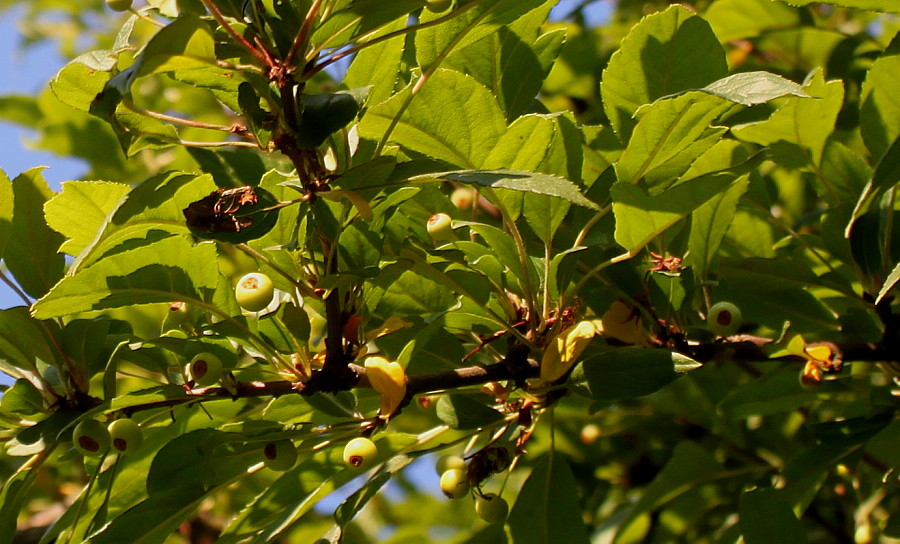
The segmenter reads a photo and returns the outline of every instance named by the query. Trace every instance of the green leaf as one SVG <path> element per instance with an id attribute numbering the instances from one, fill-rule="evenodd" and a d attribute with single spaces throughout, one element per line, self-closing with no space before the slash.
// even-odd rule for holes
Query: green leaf
<path id="1" fill-rule="evenodd" d="M 312 36 L 312 41 L 320 48 L 336 47 L 360 38 L 359 42 L 364 42 L 377 36 L 370 33 L 375 30 L 396 20 L 423 6 L 424 0 L 396 0 L 386 3 L 381 0 L 357 0 L 349 3 L 345 7 L 334 12 L 331 16 L 318 26 Z"/>
<path id="2" fill-rule="evenodd" d="M 62 183 L 62 192 L 50 199 L 43 207 L 49 226 L 67 238 L 59 250 L 74 256 L 90 244 L 103 225 L 108 215 L 118 204 L 120 200 L 131 188 L 127 185 L 118 183 L 87 181 L 68 181 Z"/>
<path id="3" fill-rule="evenodd" d="M 5 481 L 0 489 L 0 544 L 12 544 L 17 538 L 17 523 L 19 514 L 29 498 L 27 494 L 40 473 L 39 466 L 43 463 L 38 462 L 36 466 L 30 465 L 15 472 Z"/>
<path id="4" fill-rule="evenodd" d="M 541 82 L 545 79 L 565 40 L 566 31 L 559 29 L 541 34 L 542 25 L 546 20 L 551 7 L 549 2 L 529 12 L 507 26 L 501 27 L 497 31 L 461 49 L 456 49 L 441 65 L 470 75 L 493 92 L 510 122 L 529 110 L 541 88 Z"/>
<path id="5" fill-rule="evenodd" d="M 31 128 L 36 128 L 43 118 L 43 114 L 35 97 L 31 96 L 7 94 L 7 95 L 0 97 L 0 119 Z"/>
<path id="6" fill-rule="evenodd" d="M 800 407 L 808 405 L 817 398 L 819 391 L 804 389 L 799 382 L 799 368 L 772 371 L 733 391 L 724 398 L 718 407 L 718 411 L 730 419 L 737 420 L 756 415 L 767 415 L 792 411 Z"/>
<path id="7" fill-rule="evenodd" d="M 791 509 L 790 505 L 784 499 L 781 493 L 772 488 L 760 488 L 741 495 L 739 506 L 741 532 L 747 544 L 800 544 L 807 542 L 806 531 Z"/>
<path id="8" fill-rule="evenodd" d="M 0 258 L 4 253 L 13 229 L 14 211 L 14 187 L 4 171 L 0 169 Z"/>
<path id="9" fill-rule="evenodd" d="M 121 410 L 135 406 L 150 405 L 157 403 L 163 404 L 170 400 L 183 399 L 188 395 L 183 386 L 177 385 L 161 385 L 158 386 L 131 392 L 117 397 L 111 400 L 110 405 L 110 410 Z"/>
<path id="10" fill-rule="evenodd" d="M 349 124 L 355 117 L 364 104 L 370 88 L 363 87 L 355 89 L 311 95 L 307 94 L 299 94 L 296 98 L 296 105 L 299 115 L 297 130 L 297 144 L 300 149 L 314 149 L 320 146 L 331 134 Z"/>
<path id="11" fill-rule="evenodd" d="M 690 264 L 695 267 L 699 276 L 704 277 L 709 269 L 726 234 L 735 216 L 739 200 L 747 192 L 749 185 L 749 177 L 743 176 L 736 181 L 732 186 L 723 193 L 718 194 L 692 212 L 688 251 Z"/>
<path id="12" fill-rule="evenodd" d="M 76 313 L 139 304 L 168 302 L 178 300 L 203 304 L 211 295 L 216 286 L 218 275 L 215 245 L 208 243 L 193 245 L 183 237 L 167 235 L 162 238 L 150 235 L 145 239 L 133 239 L 119 247 L 114 253 L 65 278 L 44 297 L 33 305 L 33 315 L 42 318 L 58 317 Z"/>
<path id="13" fill-rule="evenodd" d="M 767 30 L 791 27 L 800 23 L 800 17 L 798 11 L 778 2 L 772 2 L 768 0 L 716 0 L 702 16 L 708 21 L 719 40 L 724 43 L 734 40 L 751 38 L 761 35 Z"/>
<path id="14" fill-rule="evenodd" d="M 599 210 L 599 206 L 585 197 L 573 182 L 556 176 L 525 171 L 513 170 L 460 170 L 454 171 L 425 174 L 409 178 L 409 181 L 414 183 L 440 181 L 448 181 L 516 191 L 559 198 L 576 205 L 592 209 Z"/>
<path id="15" fill-rule="evenodd" d="M 403 35 L 399 35 L 392 38 L 365 48 L 357 53 L 343 80 L 343 84 L 350 88 L 371 87 L 368 98 L 370 104 L 377 105 L 389 98 L 393 93 L 401 78 L 401 63 L 407 38 Z M 397 31 L 406 27 L 407 17 L 404 16 L 381 27 L 372 37 L 380 37 L 391 32 Z"/>
<path id="16" fill-rule="evenodd" d="M 0 408 L 3 412 L 25 416 L 39 414 L 45 411 L 43 398 L 41 393 L 28 379 L 18 379 L 13 385 L 0 396 Z"/>
<path id="17" fill-rule="evenodd" d="M 881 288 L 875 301 L 875 304 L 880 303 L 883 299 L 894 287 L 900 279 L 900 264 L 899 262 L 885 280 Z"/>
<path id="18" fill-rule="evenodd" d="M 396 126 L 390 134 L 390 140 L 411 150 L 462 168 L 479 168 L 507 127 L 505 118 L 495 98 L 489 90 L 472 78 L 458 72 L 442 69 L 432 75 L 417 94 L 412 95 L 412 85 L 383 103 L 369 108 L 359 126 L 360 135 L 371 140 L 380 141 L 383 135 L 387 133 L 397 118 Z"/>
<path id="19" fill-rule="evenodd" d="M 799 85 L 778 75 L 763 71 L 754 71 L 735 74 L 714 82 L 699 90 L 730 101 L 747 106 L 761 104 L 788 95 L 803 97 L 808 97 L 803 88 Z"/>
<path id="20" fill-rule="evenodd" d="M 837 6 L 857 9 L 868 10 L 875 12 L 900 14 L 900 6 L 896 6 L 891 2 L 886 2 L 883 0 L 830 0 L 826 3 Z M 806 6 L 815 2 L 818 0 L 785 0 L 788 4 L 796 6 Z"/>
<path id="21" fill-rule="evenodd" d="M 454 429 L 474 429 L 487 426 L 503 419 L 503 415 L 470 395 L 452 394 L 440 396 L 436 406 L 436 415 L 445 424 Z"/>
<path id="22" fill-rule="evenodd" d="M 132 14 L 126 21 L 118 32 L 112 49 L 98 50 L 85 53 L 80 55 L 70 62 L 80 63 L 92 70 L 97 71 L 111 71 L 118 65 L 118 58 L 120 54 L 131 49 L 129 42 L 135 23 L 141 18 L 136 14 Z"/>
<path id="23" fill-rule="evenodd" d="M 206 68 L 217 65 L 213 34 L 208 25 L 195 15 L 185 14 L 164 27 L 152 37 L 131 66 L 109 79 L 101 92 L 97 93 L 89 104 L 89 112 L 114 124 L 114 115 L 120 102 L 130 94 L 132 85 L 138 78 L 152 74 Z M 127 145 L 122 146 L 127 149 Z"/>
<path id="24" fill-rule="evenodd" d="M 640 187 L 627 183 L 615 183 L 611 190 L 613 201 L 613 211 L 616 219 L 615 240 L 632 254 L 643 247 L 671 226 L 716 195 L 728 190 L 740 177 L 728 172 L 720 172 L 708 174 L 680 184 L 654 196 L 648 196 Z"/>
<path id="25" fill-rule="evenodd" d="M 653 393 L 672 382 L 681 375 L 700 367 L 701 364 L 681 354 L 660 349 L 622 348 L 588 354 L 573 370 L 570 381 L 575 392 L 599 402 L 608 402 L 639 397 Z"/>
<path id="26" fill-rule="evenodd" d="M 102 92 L 106 84 L 110 81 L 111 77 L 109 72 L 93 70 L 79 62 L 72 62 L 61 68 L 50 82 L 49 86 L 53 93 L 61 102 L 84 112 L 90 111 L 92 103 L 98 94 Z"/>
<path id="27" fill-rule="evenodd" d="M 887 191 L 895 186 L 900 180 L 900 137 L 898 137 L 879 160 L 871 177 L 854 208 L 851 220 L 845 231 L 845 236 L 849 237 L 857 221 L 868 212 L 872 207 Z"/>
<path id="28" fill-rule="evenodd" d="M 829 136 L 834 130 L 836 120 L 842 105 L 844 94 L 842 81 L 825 81 L 823 71 L 819 69 L 812 73 L 803 88 L 809 97 L 791 97 L 767 120 L 735 127 L 731 131 L 739 139 L 767 146 L 776 146 L 776 160 L 789 167 L 798 168 L 818 166 L 821 162 L 825 144 Z"/>
<path id="29" fill-rule="evenodd" d="M 62 236 L 47 225 L 44 214 L 43 205 L 55 194 L 49 187 L 42 174 L 43 166 L 26 171 L 11 182 L 14 196 L 14 208 L 12 222 L 4 255 L 4 261 L 18 283 L 27 294 L 36 298 L 43 296 L 53 285 L 63 277 L 65 266 L 65 258 L 58 250 L 64 240 Z"/>
<path id="30" fill-rule="evenodd" d="M 900 86 L 900 54 L 877 58 L 867 72 L 860 96 L 860 131 L 867 148 L 874 157 L 883 156 L 893 141 L 900 137 L 900 105 L 897 101 L 893 90 Z"/>
<path id="31" fill-rule="evenodd" d="M 549 0 L 483 0 L 458 14 L 449 21 L 443 24 L 423 29 L 416 33 L 415 44 L 416 58 L 421 68 L 428 69 L 437 59 L 477 42 L 488 36 L 499 33 L 504 25 L 510 24 L 527 13 L 547 3 Z M 423 12 L 421 19 L 425 22 L 436 19 L 439 15 Z"/>
<path id="32" fill-rule="evenodd" d="M 510 514 L 508 524 L 513 544 L 585 544 L 590 542 L 581 513 L 575 478 L 565 460 L 551 451 L 539 461 L 523 485 Z"/>
<path id="33" fill-rule="evenodd" d="M 218 542 L 222 544 L 233 544 L 248 542 L 263 544 L 275 541 L 298 523 L 320 500 L 360 474 L 356 471 L 317 455 L 311 456 L 277 479 L 263 491 L 224 529 Z M 387 461 L 396 455 L 404 452 L 420 442 L 417 437 L 392 432 L 376 440 L 378 452 L 374 465 Z"/>
<path id="34" fill-rule="evenodd" d="M 662 12 L 647 16 L 631 29 L 603 72 L 601 90 L 604 108 L 612 126 L 623 142 L 629 141 L 635 122 L 632 117 L 639 107 L 664 96 L 691 89 L 699 89 L 728 75 L 724 50 L 706 22 L 686 8 L 675 5 Z"/>
<path id="35" fill-rule="evenodd" d="M 694 160 L 720 139 L 725 129 L 721 127 L 710 127 L 713 122 L 733 106 L 720 98 L 697 92 L 691 92 L 672 99 L 660 100 L 639 109 L 636 115 L 639 120 L 625 149 L 615 166 L 617 178 L 620 182 L 635 184 L 644 179 L 652 195 L 673 184 Z"/>
<path id="36" fill-rule="evenodd" d="M 157 236 L 161 233 L 185 234 L 189 232 L 182 212 L 190 204 L 206 196 L 216 188 L 210 175 L 198 175 L 176 172 L 170 172 L 152 177 L 137 185 L 123 198 L 108 217 L 91 242 L 70 266 L 69 275 L 75 274 L 80 269 L 91 264 L 120 245 L 132 239 L 143 239 L 152 233 Z"/>
<path id="37" fill-rule="evenodd" d="M 644 514 L 653 511 L 699 485 L 715 480 L 724 469 L 712 454 L 694 441 L 679 441 L 665 466 L 656 476 L 618 527 L 617 534 L 622 536 L 635 521 Z"/>

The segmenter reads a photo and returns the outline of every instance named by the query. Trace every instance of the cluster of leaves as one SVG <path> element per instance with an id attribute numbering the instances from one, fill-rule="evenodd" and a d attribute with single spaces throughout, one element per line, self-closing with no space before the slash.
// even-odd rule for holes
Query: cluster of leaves
<path id="1" fill-rule="evenodd" d="M 0 496 L 0 543 L 37 532 L 36 542 L 166 542 L 173 534 L 231 542 L 401 542 L 409 539 L 462 542 L 864 542 L 899 537 L 897 399 L 900 321 L 892 292 L 900 276 L 894 209 L 900 172 L 900 33 L 896 17 L 854 9 L 891 9 L 874 0 L 842 0 L 839 7 L 796 7 L 768 0 L 718 0 L 688 7 L 621 2 L 609 26 L 585 28 L 580 5 L 571 23 L 547 23 L 551 0 L 294 0 L 156 0 L 119 22 L 118 33 L 61 69 L 43 96 L 5 98 L 0 113 L 39 130 L 41 146 L 88 159 L 92 174 L 53 193 L 37 168 L 0 183 L 0 245 L 7 272 L 20 288 L 25 305 L 0 311 L 0 369 L 17 380 L 0 399 L 3 487 Z M 513 503 L 507 524 L 473 524 L 472 502 L 437 499 L 403 468 L 434 452 L 464 454 L 472 494 L 497 493 Z M 139 421 L 144 435 L 140 451 L 82 459 L 72 446 L 72 431 L 83 421 L 123 418 Z M 272 280 L 276 295 L 265 308 L 242 309 L 234 292 L 238 278 L 256 270 Z M 720 301 L 731 301 L 744 317 L 738 335 L 707 325 L 707 312 Z M 184 366 L 200 353 L 226 370 L 216 386 L 196 383 Z M 344 443 L 371 436 L 366 479 L 341 459 Z M 300 454 L 274 472 L 263 467 L 286 447 Z M 330 512 L 325 498 L 353 480 L 351 495 Z M 403 495 L 392 502 L 377 492 L 391 481 Z M 436 213 L 453 218 L 439 230 L 425 226 Z M 334 66 L 353 59 L 339 79 Z"/>

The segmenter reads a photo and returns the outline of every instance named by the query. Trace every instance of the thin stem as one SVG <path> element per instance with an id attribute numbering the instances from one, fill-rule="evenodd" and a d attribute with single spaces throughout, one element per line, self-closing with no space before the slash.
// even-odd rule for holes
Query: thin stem
<path id="1" fill-rule="evenodd" d="M 29 298 L 18 286 L 15 282 L 13 282 L 0 268 L 0 281 L 2 281 L 24 302 L 26 306 L 30 306 L 32 302 Z"/>
<path id="2" fill-rule="evenodd" d="M 305 47 L 307 43 L 310 29 L 314 22 L 322 3 L 322 0 L 314 0 L 306 15 L 303 24 L 299 30 L 284 62 L 288 66 L 292 66 L 296 57 L 299 53 L 301 49 Z"/>
<path id="3" fill-rule="evenodd" d="M 274 67 L 270 58 L 254 46 L 242 36 L 235 31 L 222 14 L 212 0 L 200 0 L 224 29 L 241 45 L 252 55 L 264 64 L 270 68 Z"/>
<path id="4" fill-rule="evenodd" d="M 133 8 L 129 8 L 129 12 L 145 21 L 150 23 L 160 28 L 163 28 L 167 26 L 166 24 L 156 20 L 146 14 L 136 10 Z"/>
<path id="5" fill-rule="evenodd" d="M 549 291 L 551 270 L 552 250 L 550 243 L 545 243 L 544 262 L 543 302 L 543 306 L 541 320 L 541 324 L 545 323 L 549 319 L 550 307 L 550 295 Z"/>
<path id="6" fill-rule="evenodd" d="M 577 236 L 572 246 L 574 249 L 583 243 L 591 229 L 604 217 L 611 211 L 612 205 L 608 205 L 599 211 L 586 223 Z"/>
<path id="7" fill-rule="evenodd" d="M 236 125 L 228 126 L 208 123 L 186 119 L 142 108 L 129 100 L 123 100 L 122 104 L 130 110 L 141 115 L 169 123 L 196 128 L 220 131 L 231 133 L 247 134 L 247 129 Z"/>
<path id="8" fill-rule="evenodd" d="M 531 280 L 529 257 L 525 245 L 524 240 L 515 222 L 511 217 L 501 199 L 493 198 L 494 202 L 501 214 L 503 222 L 508 228 L 515 242 L 520 263 L 523 269 L 523 285 L 526 295 L 525 300 L 528 310 L 529 328 L 534 331 L 537 327 L 537 303 L 535 297 L 535 293 Z"/>

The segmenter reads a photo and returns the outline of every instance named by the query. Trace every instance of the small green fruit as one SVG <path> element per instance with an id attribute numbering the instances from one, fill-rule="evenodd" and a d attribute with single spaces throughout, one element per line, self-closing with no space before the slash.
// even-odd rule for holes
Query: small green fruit
<path id="1" fill-rule="evenodd" d="M 427 222 L 426 227 L 427 231 L 434 241 L 448 241 L 454 238 L 451 226 L 451 220 L 450 216 L 444 213 L 438 213 L 431 216 Z"/>
<path id="2" fill-rule="evenodd" d="M 440 487 L 444 495 L 451 499 L 457 499 L 467 494 L 469 488 L 469 484 L 467 478 L 467 471 L 459 468 L 453 468 L 442 473 L 440 480 Z"/>
<path id="3" fill-rule="evenodd" d="M 97 457 L 103 455 L 108 449 L 110 445 L 110 434 L 106 427 L 98 421 L 94 420 L 84 420 L 75 427 L 73 434 L 73 443 L 76 449 L 84 455 L 91 457 Z"/>
<path id="4" fill-rule="evenodd" d="M 506 521 L 509 511 L 509 506 L 506 500 L 493 493 L 488 493 L 477 498 L 475 505 L 476 513 L 486 522 L 490 524 L 500 524 Z"/>
<path id="5" fill-rule="evenodd" d="M 461 187 L 454 189 L 450 196 L 451 201 L 455 207 L 461 210 L 467 210 L 472 208 L 474 203 L 474 190 L 468 187 Z"/>
<path id="6" fill-rule="evenodd" d="M 725 337 L 733 335 L 736 333 L 742 324 L 742 315 L 740 309 L 735 305 L 729 302 L 718 302 L 710 308 L 707 320 L 707 328 L 716 335 Z"/>
<path id="7" fill-rule="evenodd" d="M 219 382 L 223 372 L 223 368 L 221 360 L 211 353 L 200 353 L 193 358 L 188 364 L 186 370 L 187 377 L 197 385 L 204 387 L 210 386 Z"/>
<path id="8" fill-rule="evenodd" d="M 426 9 L 434 13 L 441 13 L 447 10 L 452 4 L 452 0 L 426 0 Z"/>
<path id="9" fill-rule="evenodd" d="M 130 419 L 124 418 L 115 420 L 109 425 L 108 429 L 113 449 L 121 454 L 128 454 L 133 453 L 139 450 L 142 444 L 143 438 L 143 433 L 140 425 Z"/>
<path id="10" fill-rule="evenodd" d="M 437 461 L 435 467 L 438 474 L 441 475 L 451 469 L 465 469 L 465 460 L 459 456 L 453 455 L 443 455 Z"/>
<path id="11" fill-rule="evenodd" d="M 377 453 L 377 447 L 373 441 L 364 437 L 358 437 L 347 443 L 343 451 L 343 461 L 352 468 L 361 471 L 365 470 L 373 463 Z"/>
<path id="12" fill-rule="evenodd" d="M 235 288 L 235 294 L 237 301 L 242 308 L 249 312 L 258 312 L 266 308 L 272 302 L 274 295 L 274 287 L 270 278 L 266 274 L 255 272 L 244 275 L 238 282 Z"/>
<path id="13" fill-rule="evenodd" d="M 107 5 L 111 10 L 119 12 L 125 12 L 130 10 L 132 6 L 132 0 L 105 0 Z"/>
<path id="14" fill-rule="evenodd" d="M 289 470 L 296 464 L 298 457 L 296 448 L 290 440 L 277 440 L 279 441 L 270 442 L 265 445 L 263 449 L 264 461 L 267 467 L 273 470 L 281 472 Z"/>
<path id="15" fill-rule="evenodd" d="M 169 311 L 168 316 L 172 324 L 176 325 L 180 325 L 188 321 L 190 316 L 190 308 L 187 303 L 178 301 L 169 303 Z"/>

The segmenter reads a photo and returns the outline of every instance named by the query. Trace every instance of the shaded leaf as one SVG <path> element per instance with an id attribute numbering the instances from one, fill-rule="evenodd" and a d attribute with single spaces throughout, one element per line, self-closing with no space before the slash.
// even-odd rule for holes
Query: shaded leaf
<path id="1" fill-rule="evenodd" d="M 160 238 L 134 239 L 113 254 L 65 278 L 44 297 L 33 305 L 33 315 L 42 318 L 55 317 L 92 310 L 107 309 L 138 304 L 169 302 L 175 300 L 200 303 L 207 300 L 216 286 L 218 275 L 215 246 L 209 243 L 193 245 L 181 236 L 168 236 Z"/>
<path id="2" fill-rule="evenodd" d="M 453 429 L 474 429 L 494 423 L 503 419 L 503 415 L 469 395 L 453 395 L 441 395 L 436 406 L 436 414 L 441 421 Z"/>
<path id="3" fill-rule="evenodd" d="M 55 194 L 49 187 L 42 174 L 43 166 L 23 173 L 13 180 L 14 206 L 12 225 L 8 235 L 8 240 L 4 253 L 4 261 L 18 283 L 27 294 L 36 298 L 43 296 L 58 281 L 63 277 L 65 266 L 65 257 L 57 251 L 65 239 L 46 224 L 43 206 Z"/>
<path id="4" fill-rule="evenodd" d="M 659 349 L 629 348 L 589 352 L 573 371 L 569 380 L 575 392 L 599 402 L 609 402 L 638 397 L 650 394 L 669 384 L 683 374 L 700 367 L 701 364 L 681 354 Z"/>
<path id="5" fill-rule="evenodd" d="M 601 90 L 604 108 L 612 126 L 623 142 L 629 139 L 635 123 L 632 117 L 639 107 L 664 96 L 687 90 L 701 88 L 728 75 L 724 50 L 706 22 L 686 8 L 675 5 L 662 12 L 647 16 L 631 29 L 603 72 Z"/>
<path id="6" fill-rule="evenodd" d="M 575 478 L 565 460 L 551 452 L 540 460 L 523 485 L 509 516 L 509 528 L 513 544 L 585 544 L 590 541 L 582 519 Z"/>
<path id="7" fill-rule="evenodd" d="M 774 489 L 768 488 L 761 488 L 742 494 L 740 500 L 740 526 L 746 544 L 801 544 L 807 541 L 806 534 L 804 528 L 780 493 Z"/>

